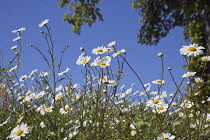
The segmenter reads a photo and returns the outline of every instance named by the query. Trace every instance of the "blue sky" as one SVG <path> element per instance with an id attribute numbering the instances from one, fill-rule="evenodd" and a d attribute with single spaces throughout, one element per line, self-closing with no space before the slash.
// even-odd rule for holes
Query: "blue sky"
<path id="1" fill-rule="evenodd" d="M 9 1 L 1 1 L 1 10 L 0 15 L 1 19 L 0 26 L 0 49 L 3 53 L 5 58 L 5 65 L 8 64 L 14 53 L 10 48 L 17 44 L 11 40 L 18 36 L 11 31 L 24 27 L 27 29 L 23 33 L 22 57 L 21 62 L 20 76 L 25 74 L 29 75 L 32 70 L 37 69 L 40 71 L 48 70 L 40 55 L 34 49 L 29 47 L 30 43 L 45 50 L 46 43 L 40 31 L 44 29 L 38 27 L 38 24 L 45 19 L 49 19 L 49 25 L 51 29 L 52 36 L 55 41 L 56 56 L 59 56 L 62 49 L 65 45 L 70 45 L 65 55 L 62 70 L 65 70 L 67 66 L 71 69 L 70 73 L 73 77 L 73 82 L 78 83 L 82 83 L 83 79 L 78 75 L 82 75 L 79 70 L 84 68 L 81 66 L 76 66 L 76 61 L 81 52 L 78 48 L 84 47 L 87 52 L 91 53 L 93 48 L 99 46 L 106 45 L 110 42 L 115 40 L 117 49 L 126 49 L 127 55 L 127 59 L 133 68 L 138 72 L 144 83 L 147 83 L 160 78 L 161 66 L 161 60 L 157 57 L 157 53 L 161 52 L 164 53 L 165 69 L 171 67 L 176 80 L 180 81 L 184 71 L 181 66 L 184 64 L 181 60 L 183 58 L 179 53 L 179 49 L 184 45 L 188 45 L 191 43 L 182 41 L 182 28 L 177 28 L 170 33 L 166 38 L 162 39 L 157 46 L 140 46 L 137 42 L 136 35 L 141 25 L 138 21 L 140 18 L 137 11 L 131 9 L 131 5 L 132 1 L 128 0 L 115 0 L 113 1 L 101 0 L 99 7 L 104 18 L 104 22 L 98 21 L 91 27 L 84 25 L 81 31 L 81 35 L 78 35 L 71 33 L 71 26 L 62 20 L 63 14 L 68 11 L 67 7 L 61 8 L 57 8 L 58 1 L 54 0 L 51 1 L 47 0 L 13 0 Z M 128 84 L 127 89 L 134 82 L 138 88 L 138 82 L 136 76 L 126 67 L 125 71 L 128 75 L 124 84 Z M 166 85 L 165 90 L 172 92 L 175 88 L 169 77 L 167 69 L 165 75 Z M 138 90 L 142 90 L 141 85 Z"/>

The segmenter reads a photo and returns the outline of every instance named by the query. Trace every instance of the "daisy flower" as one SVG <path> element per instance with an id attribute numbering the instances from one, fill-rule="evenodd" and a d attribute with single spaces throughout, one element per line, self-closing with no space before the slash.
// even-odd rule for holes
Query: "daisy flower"
<path id="1" fill-rule="evenodd" d="M 46 19 L 39 24 L 37 25 L 40 27 L 42 27 L 46 25 L 49 21 L 49 19 Z"/>
<path id="2" fill-rule="evenodd" d="M 130 94 L 132 92 L 132 88 L 128 88 L 130 89 L 127 89 L 125 93 L 128 94 Z"/>
<path id="3" fill-rule="evenodd" d="M 99 83 L 97 84 L 102 84 L 104 86 L 114 86 L 118 83 L 117 82 L 116 80 L 108 80 L 107 76 L 105 76 L 97 82 Z"/>
<path id="4" fill-rule="evenodd" d="M 164 133 L 159 137 L 157 137 L 157 140 L 174 140 L 175 138 L 175 136 L 170 134 L 171 133 Z"/>
<path id="5" fill-rule="evenodd" d="M 188 46 L 182 46 L 184 47 L 180 49 L 180 54 L 184 55 L 190 57 L 188 56 L 192 56 L 196 57 L 202 54 L 203 54 L 203 49 L 206 49 L 204 47 L 200 46 L 197 45 L 199 44 L 191 44 Z"/>
<path id="6" fill-rule="evenodd" d="M 13 39 L 13 41 L 17 41 L 21 39 L 21 37 L 19 35 L 17 38 Z"/>
<path id="7" fill-rule="evenodd" d="M 21 81 L 25 81 L 27 79 L 27 75 L 22 75 L 24 76 L 21 76 L 19 80 Z"/>
<path id="8" fill-rule="evenodd" d="M 61 92 L 57 94 L 55 98 L 56 101 L 62 98 L 63 94 Z"/>
<path id="9" fill-rule="evenodd" d="M 202 79 L 198 77 L 196 79 L 195 77 L 195 82 L 198 83 L 202 82 Z"/>
<path id="10" fill-rule="evenodd" d="M 194 105 L 193 102 L 185 100 L 184 102 L 183 100 L 183 104 L 182 102 L 180 106 L 181 106 L 185 108 L 190 108 Z"/>
<path id="11" fill-rule="evenodd" d="M 10 48 L 13 50 L 16 50 L 17 46 L 14 46 Z"/>
<path id="12" fill-rule="evenodd" d="M 37 72 L 37 69 L 36 69 L 32 71 L 31 71 L 30 75 L 27 77 L 31 78 L 32 75 L 36 72 Z"/>
<path id="13" fill-rule="evenodd" d="M 43 121 L 42 123 L 41 121 L 40 126 L 42 128 L 46 127 L 46 125 Z"/>
<path id="14" fill-rule="evenodd" d="M 159 96 L 155 96 L 155 98 L 150 100 L 146 102 L 146 106 L 151 107 L 158 107 L 156 106 L 160 105 L 164 103 L 164 101 L 158 98 L 161 98 Z"/>
<path id="15" fill-rule="evenodd" d="M 95 48 L 92 50 L 92 54 L 93 53 L 97 55 L 98 54 L 102 54 L 106 52 L 108 50 L 103 46 Z"/>
<path id="16" fill-rule="evenodd" d="M 125 53 L 126 52 L 125 49 L 123 49 L 121 50 L 116 52 L 111 56 L 115 57 L 121 53 Z"/>
<path id="17" fill-rule="evenodd" d="M 158 105 L 157 104 L 156 109 L 155 107 L 152 111 L 155 113 L 161 114 L 162 113 L 166 112 L 169 106 L 168 104 L 163 104 L 165 103 Z"/>
<path id="18" fill-rule="evenodd" d="M 110 42 L 107 46 L 109 47 L 113 47 L 116 43 L 116 41 L 114 41 Z"/>
<path id="19" fill-rule="evenodd" d="M 23 31 L 26 30 L 23 26 L 22 28 L 21 28 L 17 30 L 13 30 L 12 33 L 18 33 Z"/>
<path id="20" fill-rule="evenodd" d="M 162 80 L 158 79 L 154 81 L 151 82 L 154 84 L 165 84 L 165 80 Z"/>
<path id="21" fill-rule="evenodd" d="M 91 58 L 90 56 L 79 56 L 77 62 L 76 60 L 76 64 L 80 65 L 84 65 L 83 66 L 88 63 Z"/>
<path id="22" fill-rule="evenodd" d="M 210 56 L 204 56 L 200 59 L 204 62 L 209 62 L 210 60 Z"/>
<path id="23" fill-rule="evenodd" d="M 58 76 L 60 76 L 68 72 L 70 70 L 67 66 L 66 70 L 60 73 L 58 73 Z"/>
<path id="24" fill-rule="evenodd" d="M 47 76 L 49 73 L 50 72 L 40 72 L 39 76 Z"/>
<path id="25" fill-rule="evenodd" d="M 182 78 L 191 77 L 195 76 L 196 72 L 189 72 L 185 73 L 182 77 Z"/>
<path id="26" fill-rule="evenodd" d="M 110 56 L 106 56 L 102 58 L 98 57 L 95 59 L 92 65 L 95 66 L 100 66 L 102 68 L 106 68 L 104 67 L 110 66 L 111 58 Z"/>
<path id="27" fill-rule="evenodd" d="M 16 66 L 15 66 L 8 71 L 10 72 L 18 68 L 17 64 Z"/>
<path id="28" fill-rule="evenodd" d="M 36 99 L 43 97 L 46 93 L 44 91 L 40 92 L 40 93 L 36 95 Z"/>
<path id="29" fill-rule="evenodd" d="M 22 123 L 21 125 L 17 125 L 11 132 L 11 134 L 7 137 L 12 139 L 15 140 L 20 140 L 22 136 L 23 138 L 25 135 L 25 134 L 29 133 L 30 129 L 27 125 L 27 124 Z"/>

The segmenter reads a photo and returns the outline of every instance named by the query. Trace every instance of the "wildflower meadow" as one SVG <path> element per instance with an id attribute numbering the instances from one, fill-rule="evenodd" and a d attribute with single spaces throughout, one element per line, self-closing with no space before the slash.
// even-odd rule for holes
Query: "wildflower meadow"
<path id="1" fill-rule="evenodd" d="M 82 75 L 81 83 L 72 83 L 71 67 L 67 66 L 63 66 L 63 58 L 67 55 L 66 51 L 69 47 L 65 45 L 62 50 L 54 45 L 54 39 L 51 32 L 54 28 L 50 28 L 49 19 L 46 19 L 37 26 L 42 30 L 40 33 L 44 38 L 47 45 L 47 51 L 43 51 L 34 44 L 29 45 L 33 50 L 41 56 L 48 69 L 40 71 L 36 69 L 23 75 L 19 75 L 19 69 L 22 65 L 21 64 L 22 42 L 25 38 L 21 35 L 27 30 L 23 27 L 11 32 L 18 35 L 13 41 L 17 44 L 10 49 L 15 53 L 9 64 L 4 64 L 4 54 L 1 50 L 0 87 L 0 139 L 25 140 L 95 140 L 210 140 L 210 98 L 203 87 L 208 85 L 205 79 L 204 71 L 207 64 L 210 60 L 210 56 L 205 56 L 205 48 L 197 44 L 190 44 L 187 46 L 180 46 L 180 54 L 184 58 L 183 65 L 188 65 L 193 58 L 198 58 L 201 71 L 201 73 L 195 72 L 185 68 L 186 71 L 182 77 L 175 77 L 181 81 L 179 83 L 175 80 L 173 68 L 165 68 L 164 61 L 164 54 L 160 52 L 155 56 L 161 63 L 162 71 L 160 71 L 161 75 L 157 75 L 158 78 L 148 83 L 144 83 L 136 70 L 132 66 L 126 58 L 126 49 L 118 49 L 116 41 L 111 41 L 107 45 L 101 46 L 97 46 L 91 50 L 84 47 L 78 48 L 81 53 L 75 63 L 81 67 L 81 71 L 77 71 Z M 176 90 L 172 93 L 166 91 L 164 85 L 168 83 L 163 75 L 168 72 Z M 126 70 L 130 71 L 135 75 L 138 82 L 131 85 L 126 85 L 122 84 L 124 80 L 130 80 Z M 55 51 L 62 51 L 59 58 L 55 57 Z M 126 67 L 130 68 L 125 70 Z"/>

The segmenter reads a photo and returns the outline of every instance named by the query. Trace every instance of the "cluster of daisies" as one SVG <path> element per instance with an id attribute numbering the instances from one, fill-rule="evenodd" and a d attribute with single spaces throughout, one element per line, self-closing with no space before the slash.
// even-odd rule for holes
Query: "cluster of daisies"
<path id="1" fill-rule="evenodd" d="M 115 57 L 120 54 L 126 52 L 125 49 L 120 50 L 116 51 L 114 50 L 114 46 L 116 42 L 117 41 L 113 41 L 111 42 L 106 46 L 108 47 L 104 46 L 100 46 L 96 48 L 95 47 L 92 51 L 93 54 L 98 55 L 99 55 L 91 64 L 90 62 L 90 66 L 100 66 L 101 68 L 105 68 L 109 66 L 110 66 L 111 59 L 110 54 L 110 53 L 114 51 L 116 52 L 111 55 L 114 57 Z M 84 52 L 78 57 L 78 61 L 77 59 L 76 64 L 85 66 L 85 64 L 88 64 L 91 58 L 90 56 L 86 55 L 86 53 Z M 106 54 L 105 53 L 109 54 L 103 57 L 102 58 L 102 54 Z M 80 50 L 83 51 L 84 51 L 84 48 L 81 47 Z"/>
<path id="2" fill-rule="evenodd" d="M 14 82 L 14 87 L 20 86 L 19 87 L 24 93 L 17 93 L 17 101 L 23 105 L 27 104 L 29 108 L 32 107 L 36 112 L 42 116 L 49 115 L 55 110 L 55 103 L 63 103 L 58 109 L 59 113 L 63 116 L 69 116 L 74 117 L 74 112 L 75 108 L 68 103 L 70 102 L 76 105 L 84 96 L 84 90 L 77 84 L 65 87 L 61 85 L 55 88 L 55 95 L 51 95 L 49 91 L 53 91 L 49 85 L 50 84 L 43 86 L 41 91 L 33 85 L 34 91 L 30 90 L 26 87 L 26 80 L 35 81 L 35 83 L 43 83 L 39 81 L 45 81 L 49 82 L 51 73 L 44 71 L 37 74 L 37 69 L 32 71 L 29 75 L 24 75 L 19 78 L 17 83 Z M 196 113 L 191 112 L 187 117 L 182 111 L 187 108 L 193 108 L 194 103 L 188 100 L 182 101 L 180 105 L 172 100 L 168 101 L 168 96 L 166 91 L 151 91 L 151 83 L 144 84 L 144 91 L 141 92 L 132 90 L 135 88 L 134 84 L 131 85 L 131 88 L 125 89 L 125 85 L 120 87 L 120 92 L 113 95 L 113 101 L 118 108 L 124 113 L 129 112 L 133 108 L 137 106 L 139 102 L 134 99 L 138 96 L 142 96 L 148 98 L 145 103 L 145 110 L 149 110 L 160 115 L 169 112 L 169 115 L 173 115 L 173 113 L 178 113 L 180 118 L 191 117 Z M 78 57 L 76 63 L 77 65 L 96 67 L 98 66 L 102 69 L 109 67 L 111 64 L 112 57 L 118 57 L 121 53 L 126 54 L 125 48 L 117 51 L 114 46 L 117 41 L 113 41 L 106 46 L 100 46 L 92 50 L 92 54 L 99 55 L 90 63 L 91 57 L 86 54 L 85 49 L 81 47 L 80 50 L 84 52 Z M 99 77 L 92 75 L 85 78 L 86 85 L 92 86 L 91 89 L 97 89 L 97 85 L 102 87 L 102 93 L 106 93 L 114 90 L 114 89 L 119 83 L 119 79 L 117 80 L 107 74 Z M 18 125 L 12 129 L 10 135 L 6 138 L 16 140 L 21 139 L 21 137 L 25 137 L 35 127 L 29 126 L 22 121 L 23 117 L 21 114 L 17 121 Z M 196 44 L 191 44 L 180 49 L 181 54 L 187 57 L 197 57 L 204 54 L 203 51 L 205 48 Z M 79 126 L 87 127 L 88 125 L 93 123 L 91 119 L 82 122 L 82 125 L 79 120 L 66 122 L 66 125 L 73 124 L 64 140 L 70 139 L 77 135 L 79 130 Z M 194 77 L 195 82 L 198 83 L 202 82 L 202 78 L 198 77 L 195 77 L 196 73 L 188 71 L 181 78 L 189 78 Z M 158 140 L 171 140 L 175 139 L 175 136 L 168 132 L 164 133 L 157 137 Z M 125 119 L 117 118 L 112 118 L 113 122 L 110 128 L 114 128 L 114 125 L 127 122 Z M 160 89 L 166 82 L 162 79 L 152 80 L 152 84 L 157 84 Z M 90 99 L 96 100 L 97 92 L 88 90 L 86 93 Z M 14 33 L 18 33 L 18 37 L 12 40 L 17 41 L 21 39 L 21 33 L 26 29 L 22 27 L 20 29 L 12 31 Z M 130 124 L 131 131 L 130 135 L 134 137 L 138 133 L 134 125 L 135 123 Z M 57 74 L 58 78 L 65 75 L 71 70 L 67 67 L 64 71 Z M 19 66 L 17 65 L 8 69 L 8 73 L 15 73 Z M 49 125 L 47 121 L 41 121 L 39 125 L 40 128 L 45 128 Z M 41 27 L 46 26 L 50 19 L 46 19 L 37 26 Z M 204 56 L 200 58 L 204 62 L 210 61 L 210 56 Z M 190 128 L 195 128 L 200 124 L 198 119 L 196 122 L 191 124 Z M 9 116 L 0 126 L 5 126 L 11 119 Z M 210 122 L 210 114 L 208 112 L 205 117 L 205 122 Z M 124 75 L 128 75 L 120 71 L 114 71 L 113 74 Z M 105 107 L 108 99 L 106 95 L 102 101 Z M 172 112 L 171 106 L 178 106 L 180 108 Z M 10 48 L 15 51 L 18 46 L 14 46 Z M 161 57 L 164 55 L 160 52 L 157 56 Z M 205 128 L 208 128 L 210 124 L 206 123 Z M 99 126 L 99 122 L 95 122 L 95 126 Z M 170 97 L 176 96 L 173 94 L 169 94 Z M 83 114 L 88 114 L 88 112 L 83 111 Z M 74 94 L 69 95 L 70 90 Z M 210 97 L 209 99 L 206 101 L 210 101 Z M 108 89 L 109 86 L 111 90 Z M 9 92 L 13 90 L 12 88 Z"/>

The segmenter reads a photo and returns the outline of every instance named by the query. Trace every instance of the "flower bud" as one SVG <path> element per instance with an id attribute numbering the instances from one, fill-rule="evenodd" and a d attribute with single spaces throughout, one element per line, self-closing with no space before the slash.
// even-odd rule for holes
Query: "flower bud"
<path id="1" fill-rule="evenodd" d="M 163 52 L 162 54 L 161 52 L 157 54 L 159 56 L 157 57 L 162 57 L 163 56 Z"/>
<path id="2" fill-rule="evenodd" d="M 80 51 L 84 51 L 84 48 L 82 47 L 80 47 Z"/>

